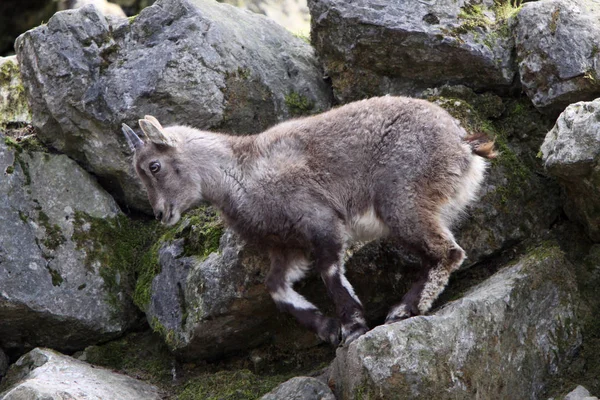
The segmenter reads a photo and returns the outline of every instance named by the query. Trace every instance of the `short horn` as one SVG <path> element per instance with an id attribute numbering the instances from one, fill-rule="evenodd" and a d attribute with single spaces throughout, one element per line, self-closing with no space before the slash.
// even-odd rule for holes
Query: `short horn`
<path id="1" fill-rule="evenodd" d="M 144 145 L 144 143 L 134 131 L 127 125 L 123 123 L 122 126 L 122 131 L 126 139 L 131 150 L 134 152 L 140 148 Z"/>

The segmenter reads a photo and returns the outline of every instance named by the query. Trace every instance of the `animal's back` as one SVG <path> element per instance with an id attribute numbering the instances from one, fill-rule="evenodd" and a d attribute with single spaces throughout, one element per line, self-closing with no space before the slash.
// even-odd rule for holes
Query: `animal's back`
<path id="1" fill-rule="evenodd" d="M 378 225 L 382 207 L 404 208 L 407 214 L 413 212 L 416 202 L 430 200 L 422 197 L 452 196 L 452 187 L 458 185 L 461 176 L 466 172 L 473 157 L 471 150 L 463 140 L 466 132 L 446 111 L 427 101 L 398 97 L 379 97 L 350 104 L 316 116 L 285 122 L 256 137 L 259 158 L 254 167 L 254 178 L 257 182 L 257 204 L 261 203 L 271 210 L 275 207 L 302 208 L 310 201 L 323 202 L 334 209 L 349 225 L 359 226 L 357 230 L 372 230 L 364 236 L 379 236 L 386 232 L 386 228 Z"/>

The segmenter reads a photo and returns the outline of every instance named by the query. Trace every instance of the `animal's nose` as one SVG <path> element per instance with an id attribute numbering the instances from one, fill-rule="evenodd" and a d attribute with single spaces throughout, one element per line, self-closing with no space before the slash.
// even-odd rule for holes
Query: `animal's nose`
<path id="1" fill-rule="evenodd" d="M 162 211 L 159 211 L 155 212 L 155 218 L 158 220 L 162 220 L 163 214 L 163 212 Z"/>

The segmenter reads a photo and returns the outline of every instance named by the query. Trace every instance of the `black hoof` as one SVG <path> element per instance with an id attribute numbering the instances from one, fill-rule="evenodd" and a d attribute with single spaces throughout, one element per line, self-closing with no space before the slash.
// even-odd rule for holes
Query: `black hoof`
<path id="1" fill-rule="evenodd" d="M 336 347 L 340 344 L 341 340 L 341 326 L 339 321 L 335 319 L 331 318 L 327 318 L 324 322 L 319 329 L 318 333 L 318 337 L 322 340 L 331 344 Z"/>

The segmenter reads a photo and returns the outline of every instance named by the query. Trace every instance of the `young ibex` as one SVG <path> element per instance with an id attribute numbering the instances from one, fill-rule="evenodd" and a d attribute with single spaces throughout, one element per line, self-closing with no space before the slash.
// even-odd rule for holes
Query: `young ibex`
<path id="1" fill-rule="evenodd" d="M 278 307 L 292 314 L 304 325 L 331 343 L 350 342 L 367 331 L 362 305 L 346 277 L 343 262 L 345 249 L 350 240 L 364 241 L 385 237 L 414 252 L 422 261 L 422 276 L 388 315 L 386 324 L 426 312 L 447 284 L 450 274 L 460 266 L 466 256 L 449 229 L 476 194 L 484 176 L 487 158 L 495 157 L 493 143 L 479 136 L 469 136 L 456 120 L 441 108 L 426 101 L 400 97 L 380 97 L 349 104 L 318 115 L 287 121 L 255 136 L 233 136 L 202 131 L 182 126 L 162 127 L 154 117 L 148 116 L 138 122 L 146 137 L 142 140 L 125 124 L 122 129 L 134 154 L 135 169 L 145 186 L 156 217 L 168 225 L 176 223 L 183 212 L 206 200 L 219 209 L 226 223 L 246 240 L 256 242 L 268 251 L 272 265 L 265 284 Z M 338 319 L 326 317 L 292 287 L 312 267 L 320 274 L 336 307 Z"/>

